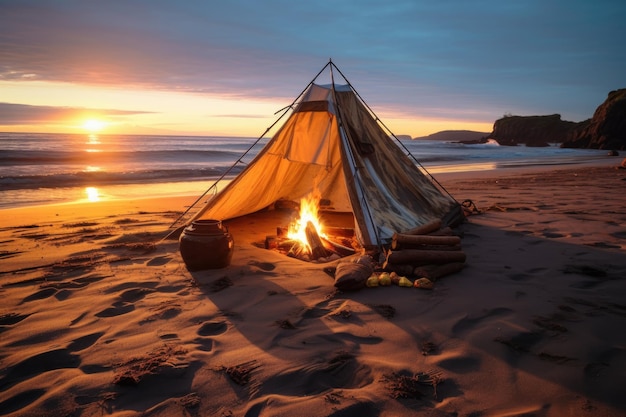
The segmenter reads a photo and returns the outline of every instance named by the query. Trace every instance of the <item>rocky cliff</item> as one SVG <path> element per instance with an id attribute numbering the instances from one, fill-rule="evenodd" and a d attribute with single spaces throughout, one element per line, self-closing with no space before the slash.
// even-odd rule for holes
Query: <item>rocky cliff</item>
<path id="1" fill-rule="evenodd" d="M 549 146 L 549 143 L 561 143 L 568 139 L 578 124 L 574 122 L 563 121 L 559 114 L 543 116 L 506 116 L 497 120 L 494 124 L 493 130 L 489 137 L 496 140 L 502 145 L 515 146 L 519 144 L 525 144 L 528 146 Z"/>
<path id="2" fill-rule="evenodd" d="M 609 92 L 606 100 L 596 110 L 592 119 L 580 123 L 570 136 L 561 146 L 569 148 L 586 148 L 620 150 L 626 150 L 626 89 L 622 89 Z"/>
<path id="3" fill-rule="evenodd" d="M 519 144 L 525 144 L 529 146 L 546 146 L 550 143 L 561 143 L 561 147 L 574 148 L 587 148 L 617 150 L 626 150 L 626 89 L 619 89 L 609 93 L 607 98 L 596 110 L 592 119 L 577 123 L 562 120 L 559 114 L 544 116 L 506 116 L 496 121 L 489 137 L 496 140 L 502 145 L 515 146 Z"/>

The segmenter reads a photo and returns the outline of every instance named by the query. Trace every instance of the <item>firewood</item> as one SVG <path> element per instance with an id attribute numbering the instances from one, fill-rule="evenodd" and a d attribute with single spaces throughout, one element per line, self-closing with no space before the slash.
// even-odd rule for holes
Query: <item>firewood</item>
<path id="1" fill-rule="evenodd" d="M 453 262 L 465 262 L 466 256 L 464 252 L 460 251 L 439 251 L 412 249 L 405 249 L 407 250 L 391 251 L 388 252 L 386 261 L 391 264 L 410 264 L 416 266 L 431 264 L 443 264 Z"/>
<path id="2" fill-rule="evenodd" d="M 306 224 L 305 232 L 308 242 L 311 249 L 311 259 L 315 260 L 326 256 L 327 258 L 328 254 L 321 240 L 313 223 L 310 221 Z"/>
<path id="3" fill-rule="evenodd" d="M 428 233 L 428 235 L 433 236 L 450 236 L 455 234 L 451 227 L 445 227 L 438 230 Z"/>
<path id="4" fill-rule="evenodd" d="M 419 266 L 414 269 L 413 275 L 420 277 L 425 277 L 433 281 L 437 280 L 445 276 L 458 272 L 466 266 L 463 262 L 452 262 L 447 264 L 437 265 Z"/>
<path id="5" fill-rule="evenodd" d="M 305 253 L 302 244 L 298 241 L 294 241 L 294 242 L 289 250 L 286 255 L 289 257 L 295 258 L 307 262 L 311 260 L 307 253 Z"/>
<path id="6" fill-rule="evenodd" d="M 401 247 L 405 244 L 410 245 L 435 245 L 452 246 L 461 244 L 461 239 L 457 236 L 440 236 L 418 235 L 414 235 L 394 233 L 392 240 L 392 249 L 397 249 Z"/>
<path id="7" fill-rule="evenodd" d="M 436 231 L 440 229 L 442 224 L 441 220 L 435 220 L 420 226 L 416 227 L 407 231 L 402 232 L 403 234 L 418 235 L 425 235 Z"/>
<path id="8" fill-rule="evenodd" d="M 394 272 L 399 275 L 401 276 L 405 276 L 412 275 L 415 268 L 413 265 L 407 264 L 401 264 L 399 265 L 395 264 L 391 264 L 387 262 L 384 262 L 382 266 L 385 271 Z"/>
<path id="9" fill-rule="evenodd" d="M 349 256 L 355 254 L 355 249 L 345 246 L 326 238 L 320 237 L 320 238 L 324 245 L 325 249 L 336 253 L 341 256 Z"/>
<path id="10" fill-rule="evenodd" d="M 448 246 L 436 245 L 416 245 L 402 244 L 401 248 L 400 246 L 391 249 L 398 250 L 416 249 L 423 250 L 448 251 L 458 251 L 462 250 L 461 245 Z"/>
<path id="11" fill-rule="evenodd" d="M 266 236 L 265 243 L 265 249 L 277 249 L 278 245 L 278 241 L 276 238 L 276 236 Z"/>
<path id="12" fill-rule="evenodd" d="M 301 243 L 297 240 L 291 239 L 279 239 L 277 243 L 277 249 L 284 251 L 288 251 L 295 246 L 299 246 L 300 244 Z"/>
<path id="13" fill-rule="evenodd" d="M 353 228 L 338 227 L 332 226 L 325 226 L 324 229 L 325 234 L 332 236 L 338 236 L 350 238 L 354 237 L 355 233 Z"/>

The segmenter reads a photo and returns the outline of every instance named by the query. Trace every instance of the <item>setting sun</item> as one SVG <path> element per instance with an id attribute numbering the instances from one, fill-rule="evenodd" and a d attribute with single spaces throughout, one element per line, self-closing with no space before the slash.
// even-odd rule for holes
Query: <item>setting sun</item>
<path id="1" fill-rule="evenodd" d="M 83 124 L 83 128 L 91 132 L 96 132 L 102 130 L 106 125 L 106 123 L 100 120 L 94 119 L 87 119 Z"/>

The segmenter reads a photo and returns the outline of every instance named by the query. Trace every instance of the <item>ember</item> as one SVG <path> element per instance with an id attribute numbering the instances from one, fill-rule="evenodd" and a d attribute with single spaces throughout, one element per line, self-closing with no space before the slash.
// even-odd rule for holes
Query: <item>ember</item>
<path id="1" fill-rule="evenodd" d="M 306 261 L 327 261 L 354 254 L 356 242 L 354 240 L 354 230 L 350 229 L 326 226 L 322 223 L 319 212 L 320 198 L 316 194 L 312 194 L 301 200 L 298 218 L 292 221 L 288 228 L 278 227 L 276 236 L 267 236 L 265 243 L 266 249 L 275 249 L 289 256 Z"/>

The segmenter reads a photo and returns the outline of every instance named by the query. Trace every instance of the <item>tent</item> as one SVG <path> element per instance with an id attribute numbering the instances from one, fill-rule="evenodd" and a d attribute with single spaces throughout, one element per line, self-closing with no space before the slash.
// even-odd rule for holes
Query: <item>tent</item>
<path id="1" fill-rule="evenodd" d="M 270 207 L 280 199 L 298 202 L 315 191 L 327 204 L 325 209 L 353 213 L 357 239 L 363 247 L 380 247 L 390 242 L 394 232 L 404 231 L 439 219 L 448 224 L 462 217 L 460 206 L 424 169 L 395 136 L 385 133 L 384 127 L 332 61 L 326 65 L 287 109 L 290 113 L 289 117 L 252 161 L 223 189 L 209 200 L 195 215 L 192 220 L 201 219 L 225 220 L 249 214 Z M 316 80 L 325 69 L 329 69 L 332 82 L 327 85 L 316 84 Z M 346 83 L 337 85 L 334 81 L 334 71 L 338 72 Z"/>

